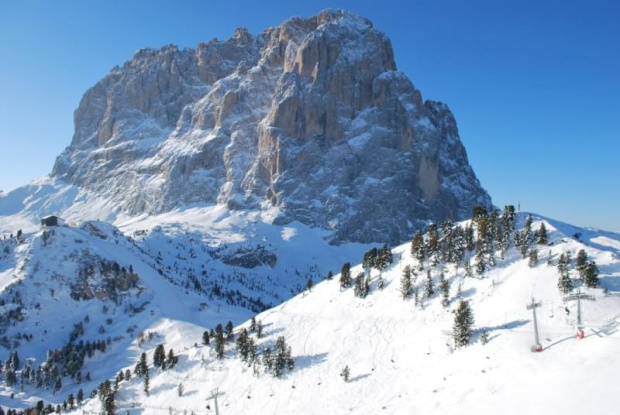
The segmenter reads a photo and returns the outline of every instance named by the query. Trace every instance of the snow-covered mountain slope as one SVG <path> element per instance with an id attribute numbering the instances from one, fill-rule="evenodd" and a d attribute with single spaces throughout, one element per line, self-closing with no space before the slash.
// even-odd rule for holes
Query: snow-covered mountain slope
<path id="1" fill-rule="evenodd" d="M 491 201 L 470 167 L 453 115 L 444 103 L 425 100 L 404 73 L 398 72 L 389 38 L 364 18 L 342 10 L 326 10 L 307 18 L 294 17 L 255 36 L 240 27 L 230 39 L 201 44 L 194 50 L 167 46 L 158 50 L 141 50 L 86 92 L 75 114 L 75 133 L 69 146 L 58 157 L 45 189 L 28 186 L 0 196 L 0 215 L 8 214 L 2 206 L 43 208 L 44 214 L 70 215 L 74 208 L 71 202 L 92 203 L 91 212 L 104 203 L 108 221 L 111 213 L 158 214 L 201 204 L 226 206 L 230 210 L 262 210 L 278 224 L 299 223 L 332 231 L 325 236 L 335 243 L 399 243 L 410 237 L 411 232 L 431 220 L 466 219 L 475 205 L 491 206 Z"/>
<path id="2" fill-rule="evenodd" d="M 151 366 L 149 396 L 143 391 L 144 380 L 136 377 L 121 382 L 114 399 L 118 413 L 206 413 L 213 413 L 212 391 L 218 387 L 220 413 L 369 413 L 414 414 L 419 413 L 546 414 L 613 413 L 620 403 L 615 380 L 620 369 L 620 255 L 618 248 L 620 235 L 576 228 L 544 218 L 534 217 L 532 230 L 544 222 L 548 233 L 547 246 L 536 246 L 541 260 L 532 268 L 515 247 L 481 276 L 466 277 L 464 268 L 441 262 L 434 268 L 426 259 L 414 282 L 420 293 L 418 306 L 413 298 L 402 299 L 400 278 L 405 265 L 418 271 L 419 262 L 410 255 L 410 243 L 393 249 L 393 264 L 382 272 L 371 270 L 370 293 L 364 298 L 355 297 L 353 288 L 340 289 L 339 275 L 256 317 L 264 328 L 262 338 L 255 338 L 259 349 L 274 346 L 278 337 L 283 335 L 295 358 L 295 369 L 278 379 L 267 374 L 262 364 L 256 370 L 240 360 L 232 342 L 226 343 L 224 359 L 216 359 L 214 345 L 202 346 L 200 328 L 162 320 L 159 330 L 165 337 L 133 349 L 130 357 L 118 355 L 118 366 L 133 368 L 137 352 L 145 350 L 151 363 L 155 344 L 161 342 L 180 357 L 177 366 L 164 372 Z M 580 288 L 581 292 L 593 296 L 595 301 L 583 301 L 581 305 L 585 338 L 576 339 L 577 303 L 564 301 L 558 289 L 558 258 L 569 251 L 573 259 L 581 249 L 600 269 L 600 288 Z M 475 320 L 471 345 L 455 349 L 452 332 L 459 285 L 461 299 L 469 301 Z M 537 310 L 542 353 L 533 353 L 534 335 L 532 312 L 525 307 L 534 299 L 542 304 Z M 443 272 L 449 284 L 449 306 L 442 307 L 437 275 Z M 428 299 L 421 296 L 429 269 L 437 292 Z M 84 404 L 83 411 L 98 412 L 102 405 L 96 397 Z M 350 382 L 344 382 L 340 374 L 346 365 L 350 368 Z M 235 328 L 236 337 L 251 324 L 247 322 Z M 359 265 L 350 270 L 353 277 L 363 270 Z M 479 339 L 485 330 L 488 334 L 487 345 Z M 579 285 L 573 265 L 571 271 L 574 283 Z M 549 253 L 555 265 L 545 263 Z M 377 288 L 381 274 L 383 289 Z"/>
<path id="3" fill-rule="evenodd" d="M 211 299 L 171 283 L 169 275 L 134 243 L 112 226 L 101 222 L 86 222 L 77 227 L 60 226 L 32 234 L 25 234 L 0 241 L 0 301 L 2 313 L 0 324 L 0 360 L 5 361 L 12 350 L 18 351 L 21 361 L 26 362 L 34 369 L 46 361 L 48 351 L 65 347 L 70 341 L 71 332 L 75 333 L 74 346 L 79 342 L 106 342 L 105 352 L 97 351 L 90 358 L 86 358 L 80 374 L 82 381 L 79 386 L 90 392 L 100 381 L 115 374 L 120 365 L 127 364 L 136 358 L 135 339 L 141 333 L 166 324 L 166 335 L 178 337 L 185 326 L 204 325 L 222 321 L 244 321 L 250 314 L 247 309 L 230 305 L 217 299 Z M 24 391 L 17 400 L 9 403 L 0 397 L 0 405 L 22 406 L 38 397 L 52 399 L 52 390 L 32 387 L 27 380 L 24 386 L 16 386 Z M 64 374 L 62 391 L 77 391 L 76 377 Z M 86 381 L 87 372 L 92 381 Z"/>

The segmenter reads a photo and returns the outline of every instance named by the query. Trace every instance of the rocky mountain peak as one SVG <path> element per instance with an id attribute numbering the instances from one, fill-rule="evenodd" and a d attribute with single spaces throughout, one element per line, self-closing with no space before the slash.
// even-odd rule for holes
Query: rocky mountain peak
<path id="1" fill-rule="evenodd" d="M 75 132 L 71 145 L 58 157 L 52 175 L 113 200 L 124 211 L 131 214 L 163 212 L 197 203 L 223 204 L 232 209 L 262 209 L 277 223 L 298 222 L 333 230 L 332 241 L 400 241 L 409 238 L 414 228 L 429 220 L 458 219 L 468 216 L 474 205 L 490 205 L 490 200 L 473 173 L 458 134 L 455 120 L 445 104 L 424 101 L 404 73 L 397 71 L 390 39 L 364 18 L 345 11 L 328 9 L 308 18 L 294 17 L 253 37 L 245 28 L 237 28 L 230 39 L 200 43 L 196 49 L 179 50 L 176 46 L 141 50 L 86 92 L 75 114 Z"/>

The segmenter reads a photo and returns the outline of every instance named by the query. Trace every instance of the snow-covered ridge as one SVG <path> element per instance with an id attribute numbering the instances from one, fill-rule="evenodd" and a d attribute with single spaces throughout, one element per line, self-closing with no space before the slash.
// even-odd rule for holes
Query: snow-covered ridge
<path id="1" fill-rule="evenodd" d="M 249 314 L 232 312 L 224 303 L 218 315 L 210 300 L 206 309 L 200 310 L 200 297 L 179 291 L 172 307 L 169 302 L 176 286 L 139 263 L 142 253 L 110 226 L 94 222 L 77 229 L 63 229 L 64 238 L 77 238 L 100 253 L 123 259 L 120 264 L 134 263 L 133 269 L 140 275 L 140 282 L 151 295 L 154 315 L 140 321 L 140 328 L 157 333 L 152 341 L 140 344 L 121 330 L 133 322 L 104 324 L 108 334 L 122 334 L 125 338 L 112 344 L 112 350 L 101 355 L 107 370 L 90 360 L 87 364 L 99 378 L 115 379 L 114 371 L 133 369 L 140 353 L 145 351 L 151 364 L 155 347 L 160 343 L 179 357 L 176 367 L 164 371 L 150 366 L 149 397 L 143 392 L 144 380 L 136 377 L 120 382 L 114 401 L 118 412 L 145 413 L 203 411 L 207 403 L 213 412 L 212 390 L 219 388 L 218 406 L 223 413 L 374 413 L 378 412 L 395 413 L 581 413 L 594 406 L 599 412 L 611 412 L 620 403 L 613 389 L 620 355 L 618 329 L 620 322 L 620 254 L 617 234 L 578 228 L 534 215 L 531 228 L 535 233 L 544 222 L 547 232 L 546 245 L 530 244 L 530 249 L 537 249 L 539 262 L 531 267 L 513 243 L 501 260 L 498 245 L 495 254 L 496 266 L 489 266 L 481 276 L 475 273 L 475 251 L 465 255 L 472 265 L 471 277 L 466 277 L 464 267 L 427 258 L 421 265 L 411 254 L 410 242 L 392 249 L 393 263 L 381 272 L 375 269 L 370 272 L 370 290 L 364 299 L 355 295 L 353 287 L 341 289 L 339 274 L 329 281 L 315 281 L 312 289 L 256 316 L 264 329 L 260 338 L 250 331 L 260 352 L 283 335 L 295 358 L 295 369 L 280 379 L 271 377 L 260 363 L 257 370 L 239 359 L 233 342 L 225 343 L 224 360 L 216 359 L 214 345 L 203 346 L 201 333 L 229 319 L 242 323 Z M 564 301 L 558 289 L 557 260 L 568 251 L 573 259 L 571 270 L 573 281 L 579 286 L 574 261 L 581 249 L 599 267 L 600 288 L 579 288 L 596 300 L 581 303 L 585 339 L 575 338 L 577 303 Z M 469 302 L 476 320 L 470 346 L 455 349 L 452 335 L 453 313 L 460 298 Z M 60 234 L 55 234 L 44 248 L 39 234 L 31 244 L 19 244 L 16 248 L 42 260 L 44 250 L 62 248 Z M 537 310 L 542 354 L 529 351 L 534 342 L 532 312 L 525 307 L 534 299 L 542 304 Z M 418 290 L 418 305 L 413 296 L 403 299 L 401 278 L 406 267 L 415 270 L 414 285 Z M 66 383 L 60 395 L 42 394 L 46 402 L 61 402 L 68 392 L 76 393 L 79 386 Z M 448 307 L 443 307 L 438 278 L 441 273 L 449 283 Z M 429 298 L 422 296 L 429 270 L 436 293 Z M 83 410 L 97 412 L 102 408 L 99 398 L 86 401 Z M 0 396 L 0 406 L 29 398 L 31 389 L 12 400 Z M 97 316 L 96 309 L 102 302 L 89 302 L 91 320 L 112 315 Z M 284 228 L 281 240 L 296 239 L 300 234 Z M 233 329 L 236 337 L 251 325 L 249 320 Z M 345 365 L 350 367 L 350 381 L 345 383 L 340 374 Z M 361 265 L 351 267 L 352 278 L 365 271 Z M 525 222 L 525 215 L 518 216 L 515 226 L 520 231 Z M 479 337 L 486 330 L 489 343 L 482 344 Z M 85 337 L 94 335 L 91 322 Z M 91 240 L 93 233 L 107 236 Z M 136 240 L 143 248 L 148 239 Z M 185 303 L 188 313 L 176 306 Z M 52 251 L 56 258 L 62 252 Z"/>

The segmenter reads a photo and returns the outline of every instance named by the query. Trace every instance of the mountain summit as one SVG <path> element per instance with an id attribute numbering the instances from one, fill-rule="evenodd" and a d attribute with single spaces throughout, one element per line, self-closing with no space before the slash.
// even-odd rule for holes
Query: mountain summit
<path id="1" fill-rule="evenodd" d="M 455 119 L 445 104 L 424 100 L 404 73 L 397 71 L 390 40 L 366 19 L 342 10 L 326 10 L 308 18 L 294 17 L 253 37 L 245 28 L 238 28 L 230 39 L 199 44 L 197 48 L 180 50 L 175 46 L 141 50 L 86 92 L 75 114 L 75 133 L 71 143 L 56 160 L 52 176 L 110 200 L 128 215 L 161 213 L 199 203 L 226 205 L 231 210 L 260 209 L 278 225 L 295 221 L 333 231 L 332 242 L 396 242 L 408 239 L 416 228 L 429 220 L 460 219 L 468 216 L 475 205 L 489 206 L 491 201 L 474 174 L 458 135 Z"/>

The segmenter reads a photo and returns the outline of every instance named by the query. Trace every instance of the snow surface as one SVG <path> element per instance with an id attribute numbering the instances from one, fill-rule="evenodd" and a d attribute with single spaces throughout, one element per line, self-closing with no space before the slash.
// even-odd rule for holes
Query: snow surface
<path id="1" fill-rule="evenodd" d="M 122 333 L 126 336 L 97 362 L 88 362 L 98 376 L 110 377 L 121 368 L 133 368 L 139 353 L 146 350 L 151 362 L 154 348 L 160 341 L 180 355 L 179 365 L 163 373 L 151 367 L 151 395 L 145 396 L 140 378 L 122 382 L 116 398 L 118 412 L 136 414 L 177 413 L 214 413 L 210 393 L 217 387 L 222 394 L 218 399 L 220 414 L 258 413 L 263 414 L 387 413 L 394 414 L 452 414 L 456 413 L 505 414 L 548 414 L 615 413 L 620 404 L 616 378 L 620 370 L 620 285 L 619 235 L 581 229 L 535 216 L 533 230 L 544 220 L 549 232 L 549 246 L 539 249 L 540 263 L 533 270 L 514 248 L 484 278 L 464 278 L 462 268 L 446 267 L 452 296 L 448 311 L 442 307 L 438 294 L 415 307 L 413 300 L 402 300 L 399 290 L 400 272 L 405 265 L 414 263 L 407 243 L 394 249 L 394 265 L 382 274 L 386 286 L 381 290 L 376 289 L 377 271 L 372 272 L 371 292 L 365 300 L 355 297 L 351 288 L 341 292 L 337 276 L 257 316 L 266 328 L 258 346 L 272 345 L 278 336 L 284 335 L 296 359 L 296 369 L 281 380 L 262 373 L 258 377 L 236 357 L 232 343 L 227 346 L 225 360 L 216 360 L 212 348 L 200 345 L 201 331 L 229 317 L 240 324 L 249 314 L 240 310 L 220 316 L 210 307 L 206 313 L 197 311 L 199 297 L 173 289 L 121 242 L 93 241 L 76 229 L 62 229 L 67 238 L 78 236 L 105 254 L 135 264 L 143 284 L 153 296 L 154 314 L 135 320 L 140 327 L 159 333 L 155 340 L 140 346 L 122 330 L 134 320 L 108 328 L 111 334 Z M 581 341 L 575 338 L 576 303 L 564 303 L 557 289 L 557 269 L 544 263 L 549 250 L 554 258 L 569 250 L 574 256 L 583 248 L 601 269 L 601 285 L 609 289 L 608 295 L 600 289 L 583 289 L 597 300 L 582 304 L 586 336 Z M 475 315 L 475 339 L 470 346 L 454 350 L 451 333 L 457 285 L 461 284 L 462 297 L 470 302 Z M 543 304 L 537 311 L 543 352 L 530 352 L 533 341 L 532 313 L 524 307 L 534 297 Z M 0 391 L 0 405 L 19 406 L 36 400 L 30 391 L 16 394 L 15 400 L 8 399 L 9 390 Z M 96 397 L 75 413 L 98 413 L 101 407 Z M 68 385 L 59 396 L 43 395 L 46 401 L 59 402 L 77 387 Z M 351 380 L 346 384 L 339 375 L 345 364 L 351 368 Z M 477 338 L 483 329 L 489 330 L 490 342 L 483 346 Z M 606 244 L 605 250 L 583 241 L 585 234 L 588 240 Z M 580 230 L 582 241 L 561 230 Z M 422 286 L 429 265 L 418 277 L 417 286 Z M 281 228 L 272 240 L 283 241 Z M 185 394 L 178 396 L 177 385 L 183 384 Z M 303 236 L 303 228 L 297 228 L 299 232 L 289 243 Z M 431 271 L 436 286 L 439 269 Z M 358 265 L 351 270 L 354 277 L 362 269 Z M 29 253 L 43 259 L 33 248 Z M 249 327 L 248 321 L 235 328 Z M 101 307 L 96 301 L 88 307 Z M 73 307 L 68 300 L 62 307 Z"/>

